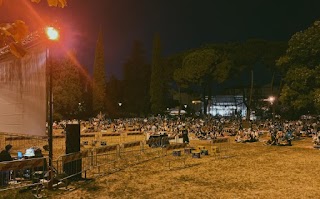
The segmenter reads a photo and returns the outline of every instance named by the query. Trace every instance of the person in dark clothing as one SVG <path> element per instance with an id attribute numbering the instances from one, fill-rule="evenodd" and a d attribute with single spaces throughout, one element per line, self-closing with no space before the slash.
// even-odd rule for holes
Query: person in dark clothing
<path id="1" fill-rule="evenodd" d="M 6 146 L 4 151 L 3 149 L 0 154 L 0 162 L 7 161 L 12 161 L 12 158 L 10 154 L 10 151 L 12 147 L 13 146 L 9 144 L 9 145 Z"/>
<path id="2" fill-rule="evenodd" d="M 35 167 L 34 170 L 35 171 L 47 171 L 47 162 L 45 158 L 44 161 L 43 166 L 39 167 Z M 35 154 L 34 158 L 42 158 L 44 157 L 40 148 L 36 148 L 35 150 Z"/>
<path id="3" fill-rule="evenodd" d="M 8 161 L 12 161 L 12 158 L 10 154 L 10 151 L 12 147 L 12 144 L 11 146 L 10 144 L 5 147 L 5 150 L 1 151 L 0 156 L 0 162 Z M 0 174 L 0 186 L 4 186 L 8 184 L 9 178 L 9 171 L 1 171 Z"/>
<path id="4" fill-rule="evenodd" d="M 187 143 L 188 145 L 189 142 L 188 131 L 185 127 L 184 125 L 183 127 L 182 133 L 183 137 L 183 143 Z"/>

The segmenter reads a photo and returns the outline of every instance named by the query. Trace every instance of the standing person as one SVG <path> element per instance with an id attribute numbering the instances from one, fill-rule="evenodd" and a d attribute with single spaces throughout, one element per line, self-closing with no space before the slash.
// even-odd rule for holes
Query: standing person
<path id="1" fill-rule="evenodd" d="M 12 145 L 8 144 L 10 145 L 6 145 L 4 150 L 1 151 L 0 156 L 0 162 L 8 161 L 12 161 L 12 158 L 10 154 L 10 151 L 12 147 Z M 0 186 L 4 186 L 8 184 L 9 178 L 9 171 L 1 171 L 0 174 Z"/>
<path id="2" fill-rule="evenodd" d="M 183 143 L 187 143 L 188 145 L 189 142 L 188 131 L 185 126 L 184 124 L 183 126 L 182 132 L 183 138 Z"/>

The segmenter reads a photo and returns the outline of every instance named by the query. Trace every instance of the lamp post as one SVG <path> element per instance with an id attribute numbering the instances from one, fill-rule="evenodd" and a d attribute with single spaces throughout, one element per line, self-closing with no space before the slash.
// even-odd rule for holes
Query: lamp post
<path id="1" fill-rule="evenodd" d="M 53 188 L 52 187 L 52 169 L 53 149 L 53 97 L 52 86 L 53 88 L 52 79 L 52 64 L 49 60 L 51 60 L 49 57 L 49 48 L 47 48 L 46 53 L 46 61 L 47 69 L 49 69 L 49 115 L 48 128 L 48 132 L 49 158 L 49 170 L 50 168 L 49 177 L 49 189 Z M 46 35 L 48 40 L 49 40 L 49 47 L 51 43 L 51 42 L 59 40 L 59 31 L 53 27 L 46 27 L 45 30 Z M 49 65 L 48 66 L 48 61 L 49 61 Z"/>
<path id="2" fill-rule="evenodd" d="M 270 96 L 268 99 L 268 100 L 270 103 L 272 110 L 272 122 L 274 122 L 275 114 L 274 104 L 275 98 L 274 96 Z"/>

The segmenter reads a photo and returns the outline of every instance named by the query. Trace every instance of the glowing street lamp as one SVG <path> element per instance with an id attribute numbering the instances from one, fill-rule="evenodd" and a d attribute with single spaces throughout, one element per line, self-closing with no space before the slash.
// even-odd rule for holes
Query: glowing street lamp
<path id="1" fill-rule="evenodd" d="M 56 28 L 49 26 L 51 27 L 46 27 L 45 30 L 47 36 L 49 40 L 56 41 L 58 40 L 60 36 L 59 32 Z"/>
<path id="2" fill-rule="evenodd" d="M 270 103 L 272 107 L 272 122 L 274 122 L 275 114 L 274 104 L 275 98 L 274 96 L 270 96 L 268 99 L 268 100 Z"/>
<path id="3" fill-rule="evenodd" d="M 270 96 L 268 99 L 268 101 L 269 101 L 272 106 L 275 100 L 275 97 L 274 96 Z"/>

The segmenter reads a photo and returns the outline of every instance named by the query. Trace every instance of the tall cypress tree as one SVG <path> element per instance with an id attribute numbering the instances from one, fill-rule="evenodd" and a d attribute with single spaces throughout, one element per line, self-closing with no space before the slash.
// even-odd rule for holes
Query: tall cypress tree
<path id="1" fill-rule="evenodd" d="M 104 113 L 106 112 L 105 104 L 106 98 L 106 83 L 105 64 L 104 53 L 103 40 L 103 36 L 101 28 L 100 30 L 96 46 L 95 53 L 95 57 L 94 64 L 92 88 L 93 102 L 92 107 L 93 105 L 93 113 L 97 115 L 100 111 Z"/>
<path id="2" fill-rule="evenodd" d="M 160 39 L 158 34 L 156 34 L 154 38 L 153 44 L 152 61 L 152 70 L 151 74 L 150 91 L 150 96 L 151 110 L 154 114 L 158 114 L 163 112 L 165 107 L 164 104 L 164 70 L 162 65 L 161 54 L 161 48 Z"/>
<path id="3" fill-rule="evenodd" d="M 125 83 L 124 92 L 124 98 L 126 106 L 126 111 L 135 115 L 144 116 L 149 112 L 149 103 L 150 101 L 149 96 L 150 80 L 151 70 L 150 65 L 146 63 L 145 55 L 142 43 L 139 41 L 134 41 L 131 54 L 126 62 L 123 67 L 124 75 L 124 85 Z"/>

